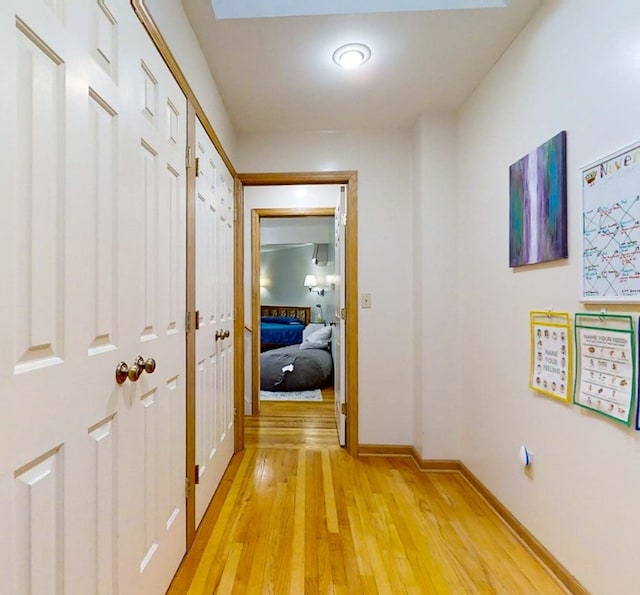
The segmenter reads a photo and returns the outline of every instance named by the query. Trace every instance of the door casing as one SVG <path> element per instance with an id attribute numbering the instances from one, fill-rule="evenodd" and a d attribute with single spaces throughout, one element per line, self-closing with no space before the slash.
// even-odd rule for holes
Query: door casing
<path id="1" fill-rule="evenodd" d="M 347 190 L 347 219 L 345 245 L 346 255 L 346 339 L 345 343 L 346 357 L 346 403 L 347 412 L 346 427 L 347 431 L 346 448 L 350 454 L 357 455 L 359 442 L 358 424 L 358 319 L 357 298 L 358 294 L 357 279 L 357 172 L 352 171 L 336 172 L 247 173 L 238 173 L 238 190 L 236 198 L 237 211 L 236 218 L 236 251 L 234 269 L 236 273 L 236 333 L 244 331 L 244 277 L 242 273 L 245 261 L 243 232 L 244 210 L 244 187 L 253 186 L 274 186 L 328 184 L 343 184 Z M 236 350 L 236 383 L 241 381 L 242 391 L 236 389 L 236 408 L 238 421 L 244 418 L 244 379 L 240 380 L 237 373 L 244 367 L 244 345 L 242 341 L 236 341 L 236 349 L 242 349 L 242 358 Z M 236 445 L 238 449 L 244 448 L 244 424 L 236 423 Z M 288 216 L 300 216 L 304 210 L 291 209 Z M 257 300 L 254 280 L 253 303 Z M 281 215 L 288 211 L 280 210 Z M 256 322 L 254 313 L 254 327 Z"/>

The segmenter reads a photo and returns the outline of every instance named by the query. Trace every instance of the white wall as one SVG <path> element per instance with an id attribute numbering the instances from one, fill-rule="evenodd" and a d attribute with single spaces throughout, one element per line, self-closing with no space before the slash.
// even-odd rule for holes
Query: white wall
<path id="1" fill-rule="evenodd" d="M 159 29 L 172 52 L 212 125 L 226 153 L 234 164 L 235 152 L 235 133 L 217 88 L 188 19 L 182 4 L 179 0 L 147 0 L 146 4 Z"/>
<path id="2" fill-rule="evenodd" d="M 412 132 L 408 131 L 384 131 L 258 135 L 238 135 L 237 170 L 250 172 L 358 170 L 358 291 L 371 293 L 373 308 L 359 311 L 359 437 L 362 444 L 413 444 L 413 361 L 412 329 L 413 321 L 412 207 Z"/>
<path id="3" fill-rule="evenodd" d="M 456 186 L 457 175 L 456 118 L 451 114 L 422 114 L 415 128 L 415 186 L 417 193 L 414 208 L 414 244 L 416 276 L 415 298 L 414 339 L 416 358 L 414 372 L 416 380 L 416 420 L 414 426 L 416 448 L 424 459 L 459 459 L 461 455 L 461 438 L 462 402 L 459 383 L 459 346 L 457 333 L 461 297 L 458 292 L 458 245 L 464 239 L 458 237 Z"/>
<path id="4" fill-rule="evenodd" d="M 335 209 L 339 198 L 340 185 L 293 185 L 290 186 L 245 187 L 244 192 L 244 273 L 245 305 L 245 324 L 250 327 L 252 323 L 251 318 L 251 290 L 252 284 L 251 273 L 252 269 L 251 258 L 252 253 L 251 244 L 252 232 L 251 228 L 252 210 L 257 209 L 275 209 L 290 208 L 305 209 L 326 208 Z M 269 242 L 275 238 L 271 235 Z M 304 278 L 300 280 L 301 285 Z"/>
<path id="5" fill-rule="evenodd" d="M 461 388 L 464 437 L 462 459 L 492 492 L 529 528 L 592 593 L 621 595 L 639 592 L 636 567 L 640 517 L 637 498 L 640 493 L 640 433 L 585 410 L 534 394 L 528 387 L 528 311 L 547 308 L 574 313 L 586 309 L 579 301 L 581 268 L 581 206 L 580 167 L 640 138 L 640 3 L 636 0 L 581 0 L 547 1 L 463 108 L 459 122 L 459 261 Z M 568 158 L 569 260 L 512 270 L 508 267 L 508 168 L 514 162 L 561 130 L 567 130 Z M 535 452 L 534 469 L 526 475 L 518 461 L 518 449 L 522 443 Z M 637 306 L 624 308 L 609 307 L 609 311 L 638 311 Z"/>

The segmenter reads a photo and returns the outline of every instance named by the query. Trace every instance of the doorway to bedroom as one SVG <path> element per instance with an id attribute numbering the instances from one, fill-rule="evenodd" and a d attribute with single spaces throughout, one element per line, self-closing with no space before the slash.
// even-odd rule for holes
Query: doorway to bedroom
<path id="1" fill-rule="evenodd" d="M 241 188 L 239 194 L 243 223 L 243 238 L 237 247 L 242 249 L 245 372 L 243 414 L 246 410 L 243 436 L 249 444 L 256 444 L 256 434 L 273 443 L 280 444 L 296 435 L 306 443 L 328 445 L 332 439 L 336 443 L 336 427 L 343 421 L 342 441 L 349 452 L 357 453 L 357 313 L 355 309 L 357 261 L 356 257 L 355 174 L 339 172 L 335 174 L 292 174 L 293 180 L 285 174 L 240 175 Z M 267 391 L 268 400 L 260 399 L 260 390 Z M 304 427 L 304 436 L 295 431 L 294 426 Z M 336 407 L 338 401 L 334 387 L 339 390 L 341 405 Z M 334 380 L 334 369 L 343 380 Z M 342 260 L 342 269 L 335 261 Z"/>
<path id="2" fill-rule="evenodd" d="M 252 285 L 257 285 L 256 301 L 253 305 L 253 350 L 259 352 L 253 361 L 252 392 L 251 415 L 245 419 L 247 445 L 263 446 L 275 444 L 289 446 L 299 441 L 319 447 L 337 446 L 339 437 L 337 427 L 340 421 L 335 415 L 334 372 L 340 368 L 335 363 L 340 351 L 336 349 L 339 313 L 336 309 L 336 289 L 339 285 L 336 273 L 335 209 L 327 208 L 286 210 L 286 216 L 280 216 L 281 209 L 252 209 L 252 258 L 254 263 Z M 323 189 L 340 193 L 340 188 L 327 188 Z M 323 201 L 323 197 L 314 196 L 315 200 Z"/>

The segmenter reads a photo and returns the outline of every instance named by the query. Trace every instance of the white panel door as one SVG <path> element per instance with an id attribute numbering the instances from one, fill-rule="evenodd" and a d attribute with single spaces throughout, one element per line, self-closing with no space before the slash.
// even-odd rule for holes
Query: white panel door
<path id="1" fill-rule="evenodd" d="M 184 473 L 185 338 L 184 333 L 185 185 L 184 181 L 185 101 L 133 13 L 127 0 L 3 0 L 0 4 L 0 73 L 4 91 L 0 96 L 0 124 L 4 136 L 0 148 L 0 248 L 3 276 L 0 293 L 0 530 L 4 546 L 0 558 L 1 591 L 18 595 L 29 593 L 163 593 L 185 550 Z M 157 369 L 134 382 L 115 383 L 116 364 L 122 360 L 131 365 L 138 354 L 157 360 Z"/>
<path id="2" fill-rule="evenodd" d="M 121 32 L 126 38 L 126 58 L 120 62 L 121 87 L 129 94 L 127 117 L 122 132 L 126 139 L 121 161 L 123 182 L 120 218 L 123 230 L 119 244 L 119 262 L 129 261 L 127 282 L 119 293 L 118 311 L 126 325 L 127 362 L 131 367 L 133 358 L 153 359 L 157 367 L 152 373 L 145 371 L 136 382 L 126 381 L 121 394 L 119 499 L 121 536 L 128 535 L 119 541 L 119 591 L 130 593 L 159 593 L 164 592 L 185 552 L 186 544 L 185 477 L 185 446 L 186 348 L 184 322 L 186 306 L 186 198 L 185 154 L 186 148 L 186 100 L 175 80 L 139 23 L 133 18 L 130 29 Z"/>
<path id="3" fill-rule="evenodd" d="M 335 257 L 336 267 L 335 276 L 336 280 L 335 291 L 335 315 L 332 339 L 334 366 L 335 416 L 340 446 L 346 445 L 346 417 L 342 410 L 346 405 L 346 386 L 345 377 L 346 371 L 345 348 L 345 339 L 346 327 L 344 314 L 346 306 L 345 280 L 346 276 L 346 249 L 345 245 L 346 229 L 346 191 L 344 185 L 340 190 L 340 196 L 335 212 Z"/>
<path id="4" fill-rule="evenodd" d="M 233 202 L 232 178 L 201 123 L 196 121 L 196 156 L 197 160 L 196 195 L 196 307 L 198 314 L 196 338 L 196 463 L 198 467 L 196 490 L 196 523 L 199 524 L 229 462 L 234 451 L 233 354 Z"/>

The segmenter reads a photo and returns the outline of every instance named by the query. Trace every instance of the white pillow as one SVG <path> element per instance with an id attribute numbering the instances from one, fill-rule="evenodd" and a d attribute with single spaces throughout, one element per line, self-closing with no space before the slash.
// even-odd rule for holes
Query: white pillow
<path id="1" fill-rule="evenodd" d="M 323 327 L 326 326 L 322 323 L 310 323 L 304 328 L 302 338 L 304 342 L 307 339 L 310 334 L 319 329 L 325 328 Z"/>
<path id="2" fill-rule="evenodd" d="M 332 331 L 331 326 L 325 327 L 324 326 L 309 334 L 304 342 L 300 345 L 300 349 L 327 349 L 329 345 L 329 341 L 331 337 Z"/>
<path id="3" fill-rule="evenodd" d="M 330 326 L 324 326 L 314 331 L 308 335 L 306 340 L 310 342 L 320 342 L 322 341 L 327 342 L 331 339 L 332 329 Z"/>

